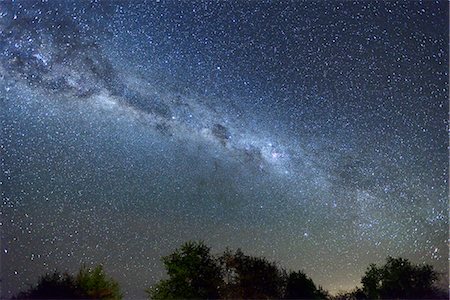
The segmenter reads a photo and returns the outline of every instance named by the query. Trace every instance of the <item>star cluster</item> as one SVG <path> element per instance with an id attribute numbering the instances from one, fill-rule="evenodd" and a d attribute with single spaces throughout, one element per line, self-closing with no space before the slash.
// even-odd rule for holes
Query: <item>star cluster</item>
<path id="1" fill-rule="evenodd" d="M 448 106 L 448 6 L 447 2 L 322 1 L 194 2 L 101 1 L 5 1 L 0 4 L 0 99 L 2 119 L 1 160 L 1 297 L 8 297 L 37 280 L 38 275 L 56 269 L 74 271 L 82 264 L 103 263 L 107 271 L 121 283 L 127 297 L 144 297 L 144 289 L 165 276 L 160 258 L 185 241 L 203 239 L 216 252 L 239 247 L 247 253 L 266 257 L 291 270 L 303 269 L 316 282 L 333 292 L 354 287 L 369 264 L 382 262 L 389 254 L 431 264 L 440 272 L 448 274 Z"/>

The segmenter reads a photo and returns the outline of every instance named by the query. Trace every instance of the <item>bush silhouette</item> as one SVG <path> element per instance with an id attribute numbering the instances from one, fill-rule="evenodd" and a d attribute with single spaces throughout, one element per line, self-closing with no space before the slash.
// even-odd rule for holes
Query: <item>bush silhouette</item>
<path id="1" fill-rule="evenodd" d="M 80 290 L 77 286 L 73 277 L 66 273 L 62 274 L 56 271 L 51 274 L 47 274 L 39 278 L 38 283 L 35 287 L 30 287 L 30 289 L 26 291 L 21 292 L 13 298 L 18 299 L 80 299 L 84 297 Z"/>
<path id="2" fill-rule="evenodd" d="M 67 273 L 61 273 L 57 271 L 40 277 L 36 286 L 30 288 L 26 291 L 21 292 L 13 298 L 18 299 L 121 299 L 122 297 L 118 283 L 111 278 L 107 278 L 103 270 L 102 266 L 98 266 L 93 269 L 90 269 L 83 266 L 75 277 Z"/>

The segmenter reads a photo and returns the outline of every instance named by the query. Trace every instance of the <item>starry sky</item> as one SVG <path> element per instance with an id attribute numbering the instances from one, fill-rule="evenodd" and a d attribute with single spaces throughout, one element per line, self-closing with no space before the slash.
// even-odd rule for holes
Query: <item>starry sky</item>
<path id="1" fill-rule="evenodd" d="M 430 263 L 440 272 L 448 274 L 448 3 L 444 1 L 360 1 L 181 1 L 2 1 L 0 5 L 1 195 L 1 297 L 7 297 L 36 282 L 39 275 L 56 269 L 76 272 L 81 264 L 104 264 L 106 271 L 119 281 L 126 297 L 145 297 L 144 289 L 165 276 L 160 258 L 188 240 L 203 240 L 216 253 L 240 247 L 247 254 L 267 257 L 290 270 L 304 270 L 316 283 L 333 292 L 355 287 L 369 263 L 382 263 L 388 255 L 408 258 L 417 263 Z"/>

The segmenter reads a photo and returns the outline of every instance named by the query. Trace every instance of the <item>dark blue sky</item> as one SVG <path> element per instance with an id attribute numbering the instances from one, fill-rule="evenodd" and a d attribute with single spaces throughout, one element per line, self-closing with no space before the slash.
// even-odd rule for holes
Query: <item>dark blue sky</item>
<path id="1" fill-rule="evenodd" d="M 81 263 L 104 263 L 106 270 L 118 279 L 129 297 L 143 296 L 143 290 L 164 275 L 160 258 L 187 240 L 203 239 L 217 253 L 227 246 L 275 260 L 288 269 L 303 269 L 315 282 L 334 292 L 355 287 L 368 264 L 382 262 L 389 254 L 431 264 L 447 275 L 448 265 L 448 3 L 444 1 L 402 2 L 351 1 L 234 2 L 44 1 L 5 1 L 0 4 L 0 59 L 2 122 L 2 296 L 8 296 L 36 280 L 38 275 L 56 268 L 76 271 Z"/>

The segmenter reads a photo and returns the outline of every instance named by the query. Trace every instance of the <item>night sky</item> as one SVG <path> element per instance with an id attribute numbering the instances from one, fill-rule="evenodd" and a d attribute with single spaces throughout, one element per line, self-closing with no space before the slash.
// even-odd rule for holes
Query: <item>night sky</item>
<path id="1" fill-rule="evenodd" d="M 203 240 L 216 253 L 240 247 L 247 254 L 267 257 L 290 270 L 303 270 L 316 282 L 332 292 L 356 287 L 369 263 L 382 263 L 388 255 L 408 258 L 417 263 L 428 263 L 448 275 L 448 1 L 401 2 L 329 2 L 236 1 L 226 2 L 192 1 L 177 2 L 45 1 L 1 1 L 0 7 L 1 194 L 1 296 L 8 297 L 38 280 L 38 276 L 55 269 L 76 272 L 82 263 L 91 264 L 103 263 L 107 272 L 119 281 L 127 297 L 145 297 L 144 289 L 166 275 L 160 259 L 188 240 Z"/>

